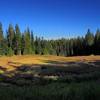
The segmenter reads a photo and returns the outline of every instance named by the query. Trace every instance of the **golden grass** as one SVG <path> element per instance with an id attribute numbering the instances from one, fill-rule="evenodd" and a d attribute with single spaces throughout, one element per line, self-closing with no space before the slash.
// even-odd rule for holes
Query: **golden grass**
<path id="1" fill-rule="evenodd" d="M 68 57 L 55 56 L 47 55 L 49 56 L 34 55 L 26 55 L 22 56 L 18 56 L 6 57 L 7 56 L 0 57 L 0 66 L 4 68 L 7 68 L 7 70 L 11 70 L 16 69 L 12 66 L 16 66 L 16 67 L 20 66 L 24 64 L 51 64 L 49 63 L 54 64 L 58 64 L 59 66 L 59 61 L 61 63 L 62 61 L 62 63 L 66 62 L 70 62 L 85 61 L 89 61 L 100 60 L 100 56 L 92 56 L 94 55 L 90 56 L 82 56 Z M 63 63 L 62 66 L 64 65 Z"/>

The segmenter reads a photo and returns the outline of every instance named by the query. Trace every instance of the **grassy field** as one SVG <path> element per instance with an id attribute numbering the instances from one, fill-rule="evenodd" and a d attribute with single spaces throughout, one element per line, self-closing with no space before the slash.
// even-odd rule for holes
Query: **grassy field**
<path id="1" fill-rule="evenodd" d="M 0 57 L 0 66 L 4 67 L 2 68 L 7 68 L 7 70 L 13 70 L 14 69 L 13 65 L 17 66 L 15 67 L 23 65 L 24 63 L 24 65 L 31 64 L 47 64 L 45 65 L 51 64 L 60 66 L 64 67 L 62 66 L 66 66 L 66 62 L 84 62 L 95 61 L 100 60 L 100 56 L 83 56 L 71 57 L 67 57 L 53 56 L 41 56 L 37 55 L 36 57 L 36 55 L 32 56 L 29 55 L 25 56 L 19 56 L 5 57 L 7 56 Z"/>
<path id="2" fill-rule="evenodd" d="M 50 100 L 100 100 L 100 56 L 92 56 L 94 55 L 88 56 L 66 57 L 54 56 L 43 56 L 37 55 L 29 56 L 31 55 L 28 55 L 24 56 L 20 56 L 4 57 L 6 56 L 0 57 L 0 99 L 3 100 Z"/>

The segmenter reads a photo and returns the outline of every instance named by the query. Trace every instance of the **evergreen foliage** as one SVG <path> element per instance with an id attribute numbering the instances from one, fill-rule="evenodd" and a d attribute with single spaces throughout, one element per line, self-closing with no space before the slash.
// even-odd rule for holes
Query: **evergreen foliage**
<path id="1" fill-rule="evenodd" d="M 22 33 L 18 24 L 15 25 L 15 29 L 12 24 L 9 24 L 9 25 L 8 29 L 4 35 L 2 25 L 0 22 L 0 55 L 10 55 L 10 56 L 14 54 L 15 55 L 33 54 L 45 55 L 49 55 L 66 56 L 74 56 L 89 55 L 93 54 L 98 55 L 100 55 L 100 31 L 98 28 L 95 35 L 89 29 L 84 37 L 70 38 L 71 39 L 64 38 L 53 40 L 47 40 L 42 37 L 35 37 L 33 32 L 28 28 Z"/>

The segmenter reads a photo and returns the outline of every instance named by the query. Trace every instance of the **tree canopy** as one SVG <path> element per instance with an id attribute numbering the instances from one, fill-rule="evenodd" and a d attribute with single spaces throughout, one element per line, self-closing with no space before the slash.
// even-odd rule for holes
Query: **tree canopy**
<path id="1" fill-rule="evenodd" d="M 100 31 L 98 28 L 95 34 L 91 32 L 91 30 L 89 29 L 84 37 L 70 38 L 71 39 L 64 38 L 53 40 L 52 39 L 50 40 L 45 39 L 42 37 L 34 36 L 33 30 L 32 32 L 28 27 L 23 33 L 22 33 L 18 24 L 15 25 L 15 29 L 14 26 L 11 24 L 9 24 L 8 30 L 4 33 L 2 25 L 2 23 L 0 23 L 0 55 L 20 55 L 31 54 L 48 55 L 66 56 L 74 56 L 89 55 L 93 54 L 96 55 L 100 55 Z"/>

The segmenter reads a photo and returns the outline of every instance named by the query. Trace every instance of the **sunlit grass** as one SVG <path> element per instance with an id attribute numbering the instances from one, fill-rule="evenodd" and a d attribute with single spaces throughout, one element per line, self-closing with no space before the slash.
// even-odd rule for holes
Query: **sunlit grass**
<path id="1" fill-rule="evenodd" d="M 100 60 L 100 56 L 92 56 L 94 55 L 88 56 L 82 56 L 68 57 L 55 56 L 47 55 L 49 56 L 43 55 L 45 56 L 37 55 L 26 55 L 22 56 L 16 56 L 8 57 L 4 56 L 0 57 L 0 66 L 4 67 L 2 68 L 7 68 L 7 70 L 12 70 L 15 68 L 11 66 L 16 66 L 16 67 L 26 64 L 24 65 L 29 64 L 54 64 L 60 66 L 58 65 L 63 66 L 66 64 L 59 64 L 58 62 L 66 63 L 67 62 L 73 62 L 82 61 L 83 62 L 84 61 L 85 62 L 97 60 Z"/>

